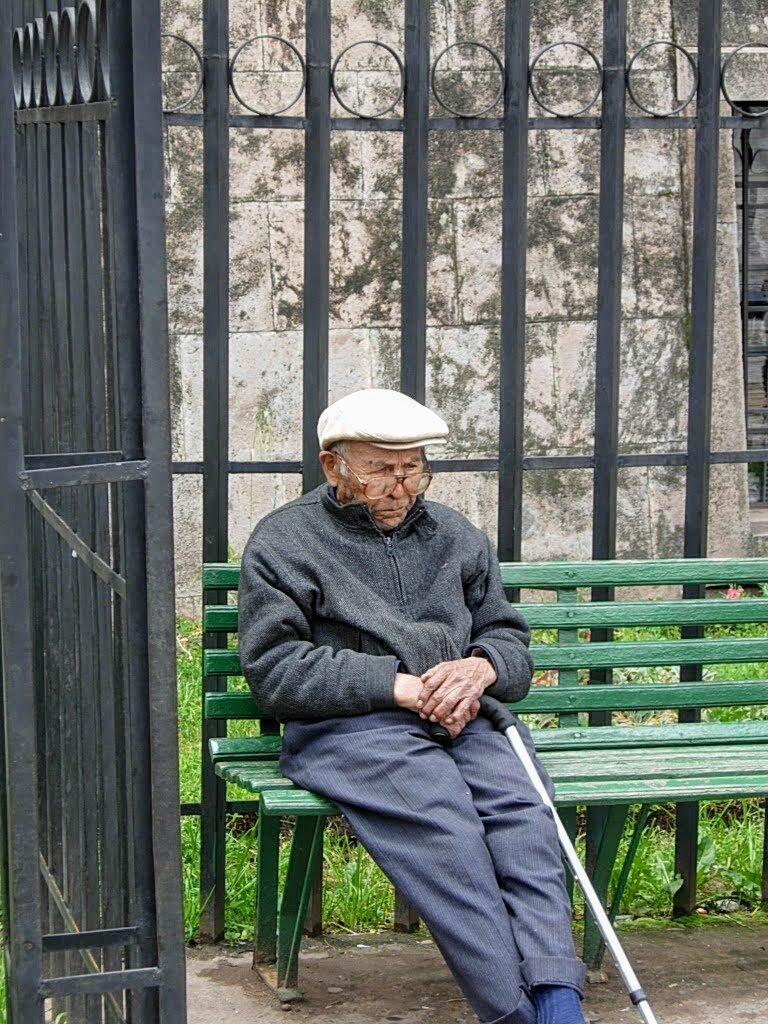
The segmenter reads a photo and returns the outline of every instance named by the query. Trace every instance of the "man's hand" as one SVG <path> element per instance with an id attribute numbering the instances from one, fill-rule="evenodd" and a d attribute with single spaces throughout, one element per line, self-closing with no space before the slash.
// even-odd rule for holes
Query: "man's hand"
<path id="1" fill-rule="evenodd" d="M 474 719 L 479 711 L 479 700 L 486 688 L 496 681 L 496 673 L 490 662 L 483 657 L 471 657 L 463 659 L 439 663 L 421 676 L 422 689 L 417 699 L 417 709 L 422 718 L 442 723 L 452 734 L 452 726 L 460 724 L 459 733 L 466 723 Z"/>
<path id="2" fill-rule="evenodd" d="M 416 712 L 420 710 L 418 703 L 422 690 L 423 686 L 421 678 L 417 676 L 404 673 L 396 673 L 394 688 L 394 698 L 397 705 Z"/>

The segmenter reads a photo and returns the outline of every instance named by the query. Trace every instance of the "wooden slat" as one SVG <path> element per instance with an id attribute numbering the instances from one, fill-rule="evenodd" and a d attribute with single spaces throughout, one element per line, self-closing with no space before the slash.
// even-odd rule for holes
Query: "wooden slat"
<path id="1" fill-rule="evenodd" d="M 240 568 L 240 563 L 205 563 L 202 569 L 202 581 L 204 589 L 237 589 L 239 584 Z"/>
<path id="2" fill-rule="evenodd" d="M 692 583 L 728 585 L 739 583 L 759 583 L 768 581 L 768 559 L 677 559 L 571 562 L 501 563 L 502 580 L 505 586 L 550 589 L 569 587 L 661 585 Z"/>
<path id="3" fill-rule="evenodd" d="M 724 682 L 663 683 L 655 685 L 643 684 L 583 685 L 576 687 L 541 686 L 533 687 L 525 699 L 510 706 L 515 713 L 554 713 L 580 711 L 619 710 L 655 710 L 691 707 L 712 707 L 736 705 L 768 705 L 768 682 L 761 680 Z"/>
<path id="4" fill-rule="evenodd" d="M 237 605 L 208 605 L 203 610 L 203 627 L 205 631 L 216 631 L 237 632 L 238 624 L 238 610 Z M 732 604 L 737 602 L 727 602 Z"/>
<path id="5" fill-rule="evenodd" d="M 205 695 L 204 704 L 204 715 L 206 719 L 241 719 L 250 720 L 262 717 L 261 713 L 255 700 L 251 694 L 246 692 L 234 692 L 232 693 L 213 693 Z"/>
<path id="6" fill-rule="evenodd" d="M 737 599 L 697 599 L 673 601 L 587 602 L 566 605 L 556 601 L 515 605 L 532 628 L 617 628 L 629 626 L 656 626 L 673 625 L 755 623 L 768 622 L 768 599 L 761 598 Z M 232 618 L 236 622 L 236 611 Z"/>
<path id="7" fill-rule="evenodd" d="M 293 790 L 280 789 L 264 793 L 262 800 L 263 813 L 269 816 L 290 815 L 302 816 L 315 815 L 337 815 L 341 813 L 338 807 L 332 801 L 297 788 Z"/>
<path id="8" fill-rule="evenodd" d="M 744 797 L 768 795 L 768 775 L 740 775 L 736 774 L 691 780 L 682 779 L 630 780 L 622 779 L 616 782 L 601 780 L 595 783 L 575 782 L 563 782 L 556 790 L 556 802 L 558 806 L 595 805 L 615 805 L 636 803 L 696 802 L 703 800 L 723 800 Z"/>
<path id="9" fill-rule="evenodd" d="M 246 761 L 242 762 L 220 762 L 216 764 L 215 771 L 218 776 L 228 782 L 233 783 L 253 793 L 258 793 L 270 788 L 289 788 L 294 785 L 290 780 L 281 775 L 278 762 L 261 762 Z"/>
<path id="10" fill-rule="evenodd" d="M 697 664 L 768 662 L 768 638 L 719 639 L 633 642 L 613 642 L 569 644 L 532 644 L 531 651 L 536 669 L 565 668 L 601 668 L 671 666 Z"/>
<path id="11" fill-rule="evenodd" d="M 679 748 L 732 744 L 740 746 L 758 743 L 768 743 L 768 720 L 725 723 L 678 723 L 666 725 L 618 725 L 602 728 L 556 728 L 532 729 L 531 732 L 537 751 L 560 750 L 605 750 L 636 747 L 650 749 L 661 746 L 671 746 Z"/>
<path id="12" fill-rule="evenodd" d="M 251 758 L 258 760 L 273 759 L 280 753 L 281 745 L 281 738 L 278 734 L 254 737 L 221 737 L 209 739 L 209 752 L 213 762 L 240 760 Z"/>
<path id="13" fill-rule="evenodd" d="M 242 675 L 238 652 L 234 650 L 213 650 L 209 649 L 203 651 L 203 670 L 205 675 L 215 675 L 238 676 Z"/>
<path id="14" fill-rule="evenodd" d="M 586 781 L 591 782 L 627 779 L 705 779 L 716 775 L 758 774 L 768 776 L 768 744 L 751 744 L 748 748 L 735 748 L 731 745 L 680 749 L 673 747 L 662 747 L 650 749 L 591 750 L 582 752 L 575 758 L 572 751 L 540 751 L 541 760 L 555 781 Z"/>

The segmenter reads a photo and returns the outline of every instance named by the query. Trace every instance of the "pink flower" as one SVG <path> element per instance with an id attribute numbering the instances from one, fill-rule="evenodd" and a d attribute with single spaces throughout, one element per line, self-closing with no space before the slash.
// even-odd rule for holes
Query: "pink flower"
<path id="1" fill-rule="evenodd" d="M 727 599 L 739 599 L 742 595 L 743 590 L 739 587 L 730 586 L 727 591 L 726 596 Z"/>

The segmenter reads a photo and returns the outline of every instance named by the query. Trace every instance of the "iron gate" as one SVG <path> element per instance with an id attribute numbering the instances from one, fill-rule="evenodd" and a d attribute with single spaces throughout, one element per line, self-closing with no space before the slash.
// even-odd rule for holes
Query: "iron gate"
<path id="1" fill-rule="evenodd" d="M 83 0 L 72 8 L 47 0 L 16 0 L 0 5 L 0 351 L 3 384 L 0 399 L 0 594 L 2 614 L 2 876 L 11 1024 L 33 1024 L 63 1010 L 71 1022 L 182 1022 L 185 1018 L 185 980 L 178 817 L 178 780 L 170 452 L 160 80 L 159 4 L 153 0 Z"/>
<path id="2" fill-rule="evenodd" d="M 503 136 L 503 159 L 499 457 L 437 461 L 437 472 L 485 471 L 498 474 L 498 550 L 502 560 L 519 560 L 525 472 L 591 470 L 594 480 L 592 557 L 615 558 L 618 474 L 628 467 L 681 467 L 685 473 L 685 557 L 707 554 L 709 467 L 766 458 L 768 450 L 711 451 L 711 422 L 717 186 L 720 128 L 739 130 L 765 125 L 766 118 L 742 106 L 721 117 L 721 93 L 729 99 L 721 54 L 721 0 L 702 0 L 682 6 L 699 10 L 696 54 L 673 42 L 664 42 L 692 71 L 691 93 L 668 111 L 638 102 L 632 87 L 632 67 L 654 41 L 635 53 L 627 52 L 627 0 L 604 0 L 602 56 L 575 42 L 593 63 L 599 80 L 592 100 L 574 115 L 545 107 L 543 117 L 529 110 L 537 55 L 530 53 L 531 0 L 498 0 L 504 15 L 504 48 L 498 53 L 475 39 L 452 44 L 481 47 L 489 54 L 500 83 L 494 102 L 469 111 L 440 96 L 435 74 L 442 54 L 430 54 L 430 3 L 404 0 L 404 54 L 385 46 L 401 74 L 402 116 L 392 116 L 393 106 L 370 117 L 347 105 L 345 117 L 330 114 L 339 54 L 331 51 L 331 0 L 306 0 L 304 53 L 291 40 L 279 39 L 299 63 L 303 78 L 298 95 L 283 111 L 231 109 L 237 55 L 230 44 L 228 0 L 203 0 L 203 52 L 182 38 L 200 67 L 196 92 L 166 111 L 166 125 L 201 129 L 204 159 L 203 459 L 173 465 L 176 474 L 200 474 L 203 482 L 203 562 L 228 560 L 228 486 L 230 474 L 297 473 L 306 491 L 321 481 L 314 424 L 328 400 L 329 312 L 330 145 L 335 132 L 398 132 L 402 139 L 401 390 L 423 401 L 426 371 L 429 137 L 444 131 L 497 132 Z M 304 131 L 303 448 L 301 461 L 231 461 L 229 444 L 229 316 L 230 130 L 296 129 Z M 596 376 L 593 453 L 584 455 L 529 456 L 524 445 L 527 190 L 529 130 L 555 131 L 594 130 L 600 137 Z M 621 452 L 618 444 L 622 265 L 626 137 L 636 129 L 693 132 L 695 149 L 687 440 L 685 451 Z M 207 723 L 203 742 L 201 932 L 211 938 L 223 933 L 224 850 L 219 842 L 226 810 L 224 787 L 210 769 L 206 741 L 224 725 Z M 697 807 L 679 808 L 676 865 L 685 882 L 674 898 L 677 912 L 691 912 L 695 897 Z M 599 837 L 600 813 L 591 814 L 590 843 Z M 208 690 L 226 686 L 226 680 L 209 676 L 204 685 Z M 431 91 L 442 108 L 437 116 L 430 116 Z M 609 589 L 592 592 L 595 600 L 611 599 Z M 192 112 L 199 91 L 203 96 L 203 113 Z M 683 668 L 682 679 L 697 678 L 697 669 Z M 206 604 L 226 599 L 224 595 L 206 594 Z M 607 681 L 609 673 L 594 672 L 594 681 Z M 186 813 L 199 813 L 201 805 L 185 805 Z M 683 596 L 697 597 L 697 588 L 687 587 Z M 636 103 L 628 114 L 628 96 Z"/>

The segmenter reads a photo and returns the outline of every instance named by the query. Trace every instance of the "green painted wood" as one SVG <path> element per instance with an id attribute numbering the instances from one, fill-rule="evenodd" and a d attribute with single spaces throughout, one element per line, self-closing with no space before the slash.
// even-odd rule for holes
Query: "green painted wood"
<path id="1" fill-rule="evenodd" d="M 310 898 L 313 879 L 322 857 L 323 832 L 325 821 L 324 817 L 297 819 L 292 840 L 284 890 L 279 915 L 277 962 L 277 979 L 278 997 L 284 989 L 287 995 L 296 989 L 298 981 L 298 957 L 303 926 Z"/>
<path id="2" fill-rule="evenodd" d="M 260 793 L 264 790 L 270 788 L 284 789 L 292 787 L 293 783 L 288 779 L 282 776 L 278 763 L 265 761 L 260 762 L 248 761 L 241 762 L 218 762 L 215 766 L 215 773 L 225 781 L 233 783 L 253 793 Z"/>
<path id="3" fill-rule="evenodd" d="M 666 725 L 616 725 L 609 728 L 558 728 L 532 729 L 531 734 L 538 751 L 556 750 L 577 751 L 593 749 L 599 750 L 638 747 L 646 749 L 662 746 L 685 748 L 691 746 L 727 745 L 731 744 L 739 746 L 756 743 L 768 743 L 768 720 L 725 723 L 678 723 Z"/>
<path id="4" fill-rule="evenodd" d="M 768 622 L 768 599 L 761 598 L 738 599 L 710 599 L 595 602 L 580 601 L 566 606 L 560 601 L 548 601 L 540 603 L 521 603 L 515 605 L 532 628 L 580 629 L 585 628 L 617 628 L 629 626 L 695 625 L 753 623 Z"/>
<path id="5" fill-rule="evenodd" d="M 277 958 L 278 895 L 280 818 L 264 816 L 260 806 L 258 832 L 256 876 L 256 905 L 253 965 L 261 963 L 273 963 Z"/>
<path id="6" fill-rule="evenodd" d="M 768 774 L 737 774 L 698 779 L 649 779 L 588 782 L 564 782 L 556 786 L 556 804 L 564 806 L 593 805 L 607 805 L 637 803 L 695 802 L 706 800 L 724 800 L 743 797 L 768 795 Z"/>
<path id="7" fill-rule="evenodd" d="M 615 805 L 609 809 L 602 826 L 591 875 L 593 886 L 603 906 L 607 905 L 608 888 L 613 867 L 616 860 L 628 810 L 627 806 Z M 585 925 L 582 958 L 589 968 L 593 970 L 599 969 L 603 954 L 602 938 L 595 921 L 589 910 L 585 907 Z"/>
<path id="8" fill-rule="evenodd" d="M 236 632 L 238 625 L 238 610 L 237 605 L 210 605 L 203 608 L 203 627 L 206 632 L 219 631 Z"/>
<path id="9" fill-rule="evenodd" d="M 222 737 L 209 740 L 209 750 L 211 758 L 214 763 L 230 760 L 244 760 L 251 758 L 255 760 L 274 759 L 279 755 L 281 747 L 281 737 L 269 735 L 240 738 L 236 737 Z"/>
<path id="10" fill-rule="evenodd" d="M 550 589 L 569 587 L 656 585 L 692 583 L 720 585 L 760 583 L 768 581 L 768 559 L 692 559 L 677 559 L 569 562 L 501 563 L 502 580 L 505 586 Z"/>
<path id="11" fill-rule="evenodd" d="M 203 671 L 205 675 L 242 676 L 242 671 L 237 650 L 215 649 L 208 649 L 203 651 Z"/>
<path id="12" fill-rule="evenodd" d="M 558 685 L 564 687 L 574 687 L 579 685 L 579 674 L 577 669 L 562 669 L 558 675 Z M 578 629 L 570 626 L 560 629 L 558 635 L 558 643 L 567 645 L 579 643 Z M 578 599 L 577 592 L 571 589 L 557 591 L 558 605 L 567 607 L 576 603 Z M 573 727 L 578 726 L 578 714 L 565 714 L 560 715 L 560 725 L 564 727 Z"/>
<path id="13" fill-rule="evenodd" d="M 607 710 L 658 710 L 671 708 L 764 705 L 768 704 L 768 684 L 765 680 L 719 682 L 636 684 L 584 685 L 574 688 L 563 688 L 556 686 L 534 686 L 524 699 L 510 706 L 515 713 L 547 713 Z"/>
<path id="14" fill-rule="evenodd" d="M 768 662 L 768 638 L 747 639 L 719 638 L 641 642 L 604 642 L 573 644 L 533 644 L 530 648 L 536 670 L 559 668 L 608 668 L 695 664 Z"/>
<path id="15" fill-rule="evenodd" d="M 702 779 L 723 774 L 765 774 L 768 778 L 768 744 L 753 744 L 746 748 L 709 746 L 704 748 L 685 748 L 667 747 L 644 749 L 593 750 L 580 752 L 577 759 L 571 751 L 540 751 L 540 759 L 555 782 L 587 781 L 594 782 L 627 779 Z"/>
<path id="16" fill-rule="evenodd" d="M 250 720 L 262 718 L 261 713 L 252 694 L 245 692 L 206 693 L 204 701 L 204 715 L 206 719 L 235 719 Z"/>
<path id="17" fill-rule="evenodd" d="M 292 789 L 279 789 L 265 792 L 262 797 L 263 813 L 268 816 L 333 816 L 341 813 L 338 807 L 331 801 L 307 791 L 296 788 Z"/>
<path id="18" fill-rule="evenodd" d="M 238 589 L 240 574 L 240 563 L 205 563 L 202 568 L 202 583 L 204 589 Z"/>

